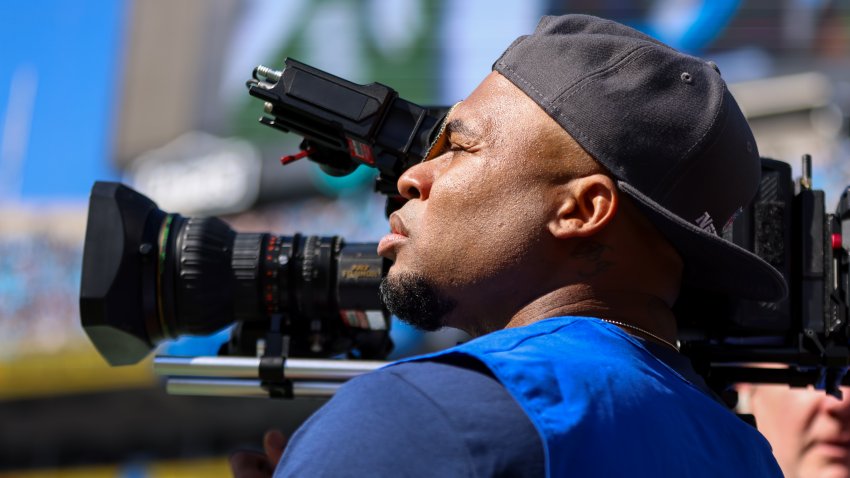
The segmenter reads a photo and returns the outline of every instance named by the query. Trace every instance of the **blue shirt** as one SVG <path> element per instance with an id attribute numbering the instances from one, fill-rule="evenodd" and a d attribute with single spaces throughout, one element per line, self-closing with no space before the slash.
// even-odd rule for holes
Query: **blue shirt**
<path id="1" fill-rule="evenodd" d="M 649 351 L 643 343 L 614 326 L 595 319 L 566 317 L 541 321 L 528 326 L 496 332 L 443 352 L 387 368 L 353 381 L 296 433 L 279 467 L 278 476 L 651 476 L 782 476 L 764 438 L 693 383 Z"/>
<path id="2" fill-rule="evenodd" d="M 357 377 L 347 383 L 293 435 L 275 475 L 279 477 L 380 477 L 545 476 L 543 445 L 533 425 L 513 398 L 479 363 L 460 360 L 455 363 L 436 361 L 400 364 Z"/>

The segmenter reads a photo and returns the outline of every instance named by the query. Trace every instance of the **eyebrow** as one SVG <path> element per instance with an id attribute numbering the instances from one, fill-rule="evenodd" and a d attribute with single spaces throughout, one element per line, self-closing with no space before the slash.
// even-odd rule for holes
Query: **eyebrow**
<path id="1" fill-rule="evenodd" d="M 426 153 L 422 161 L 427 161 L 436 157 L 444 153 L 450 149 L 450 142 L 449 138 L 452 134 L 457 133 L 474 140 L 481 137 L 481 133 L 476 129 L 460 119 L 454 119 L 444 123 L 438 136 L 431 145 L 429 149 Z M 449 114 L 459 103 L 457 103 L 449 110 Z"/>
<path id="2" fill-rule="evenodd" d="M 472 127 L 467 123 L 460 119 L 453 119 L 446 124 L 444 133 L 448 139 L 454 132 L 470 138 L 479 138 L 481 135 L 479 131 Z"/>

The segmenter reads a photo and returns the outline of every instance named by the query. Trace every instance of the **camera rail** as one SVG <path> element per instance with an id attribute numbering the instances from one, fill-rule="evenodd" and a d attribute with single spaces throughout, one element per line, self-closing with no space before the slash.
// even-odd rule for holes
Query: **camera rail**
<path id="1" fill-rule="evenodd" d="M 226 357 L 206 356 L 196 357 L 156 356 L 154 360 L 154 372 L 166 379 L 166 392 L 172 395 L 189 395 L 268 398 L 272 395 L 269 385 L 261 379 L 261 359 L 257 357 Z M 297 398 L 305 397 L 324 398 L 332 396 L 343 383 L 350 379 L 381 367 L 390 362 L 383 361 L 316 359 L 288 358 L 283 363 L 283 376 L 292 382 L 292 397 Z"/>

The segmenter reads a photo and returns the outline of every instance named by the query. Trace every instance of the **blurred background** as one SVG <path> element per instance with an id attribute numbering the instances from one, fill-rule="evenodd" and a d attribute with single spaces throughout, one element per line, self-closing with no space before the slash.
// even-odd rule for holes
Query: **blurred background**
<path id="1" fill-rule="evenodd" d="M 288 56 L 358 83 L 381 82 L 395 88 L 406 100 L 429 105 L 452 104 L 469 93 L 515 36 L 531 31 L 542 14 L 587 13 L 622 21 L 684 51 L 714 60 L 752 123 L 762 155 L 790 162 L 798 175 L 801 155 L 813 155 L 815 187 L 824 189 L 831 208 L 850 179 L 850 2 L 822 0 L 530 0 L 518 1 L 474 0 L 182 0 L 109 0 L 98 2 L 43 0 L 39 2 L 3 2 L 0 6 L 0 193 L 0 476 L 228 476 L 226 456 L 237 448 L 259 446 L 262 432 L 271 426 L 294 430 L 322 401 L 301 399 L 291 401 L 167 396 L 149 361 L 131 367 L 109 368 L 88 343 L 79 325 L 78 298 L 88 195 L 94 180 L 122 181 L 154 199 L 162 209 L 189 215 L 220 215 L 237 230 L 337 235 L 356 242 L 376 242 L 387 230 L 382 197 L 372 193 L 373 172 L 361 169 L 346 178 L 331 178 L 305 160 L 281 168 L 279 157 L 296 151 L 300 139 L 257 124 L 263 105 L 247 95 L 244 84 L 258 63 L 279 68 Z M 452 332 L 423 335 L 396 324 L 397 357 L 452 344 L 460 337 Z M 210 354 L 227 335 L 183 340 L 163 345 L 170 354 Z"/>

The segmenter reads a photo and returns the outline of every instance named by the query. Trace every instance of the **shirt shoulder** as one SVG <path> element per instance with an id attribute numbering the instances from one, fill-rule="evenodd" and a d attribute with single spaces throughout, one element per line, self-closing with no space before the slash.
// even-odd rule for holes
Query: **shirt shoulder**
<path id="1" fill-rule="evenodd" d="M 385 476 L 543 476 L 545 469 L 543 445 L 532 423 L 503 386 L 476 362 L 455 363 L 443 361 L 422 361 L 397 364 L 356 378 L 345 384 L 329 402 L 312 416 L 293 436 L 277 470 L 277 476 L 362 476 L 366 474 Z"/>

